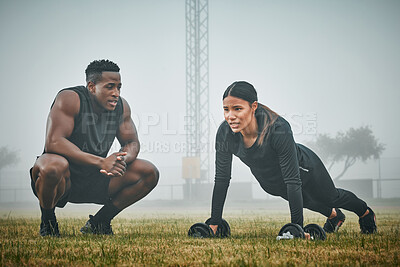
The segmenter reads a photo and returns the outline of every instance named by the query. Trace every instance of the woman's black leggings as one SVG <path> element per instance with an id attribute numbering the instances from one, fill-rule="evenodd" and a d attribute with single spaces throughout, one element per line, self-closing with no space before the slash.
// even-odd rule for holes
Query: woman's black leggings
<path id="1" fill-rule="evenodd" d="M 328 217 L 330 216 L 333 208 L 342 208 L 353 212 L 360 216 L 361 216 L 367 211 L 367 204 L 353 193 L 344 189 L 336 188 L 329 174 L 321 160 L 314 153 L 313 162 L 314 160 L 313 168 L 308 171 L 308 172 L 301 170 L 301 178 L 303 182 L 302 188 L 303 198 L 303 206 L 309 209 L 320 213 Z"/>

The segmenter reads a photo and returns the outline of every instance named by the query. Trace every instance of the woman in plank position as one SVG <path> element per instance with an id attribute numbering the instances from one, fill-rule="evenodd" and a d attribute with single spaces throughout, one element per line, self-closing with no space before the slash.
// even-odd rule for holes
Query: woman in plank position
<path id="1" fill-rule="evenodd" d="M 371 208 L 353 193 L 344 189 L 336 188 L 328 172 L 319 157 L 312 151 L 303 145 L 295 143 L 289 123 L 275 112 L 258 102 L 256 89 L 250 83 L 243 81 L 237 81 L 230 85 L 223 94 L 223 105 L 225 121 L 219 127 L 216 137 L 216 160 L 215 181 L 212 199 L 212 205 L 210 226 L 215 233 L 219 223 L 221 223 L 223 208 L 231 176 L 232 155 L 236 156 L 248 166 L 262 188 L 268 193 L 275 196 L 280 196 L 289 202 L 292 223 L 296 223 L 303 227 L 303 207 L 318 212 L 327 217 L 324 229 L 327 233 L 336 232 L 345 220 L 345 216 L 339 208 L 351 211 L 358 215 L 361 232 L 365 234 L 371 234 L 377 231 L 375 215 Z"/>

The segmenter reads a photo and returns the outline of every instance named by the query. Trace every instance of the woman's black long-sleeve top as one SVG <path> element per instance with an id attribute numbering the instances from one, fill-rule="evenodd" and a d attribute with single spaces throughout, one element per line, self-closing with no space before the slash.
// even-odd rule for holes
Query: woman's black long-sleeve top
<path id="1" fill-rule="evenodd" d="M 300 152 L 298 146 L 294 141 L 290 125 L 285 119 L 279 116 L 272 126 L 271 131 L 268 137 L 260 147 L 257 143 L 260 137 L 260 133 L 254 144 L 247 149 L 244 145 L 243 138 L 241 133 L 233 133 L 228 123 L 225 121 L 221 124 L 217 132 L 216 139 L 215 181 L 212 202 L 211 219 L 210 224 L 217 225 L 221 222 L 223 208 L 231 177 L 232 155 L 237 156 L 245 164 L 249 167 L 252 173 L 266 192 L 272 195 L 280 196 L 288 200 L 291 214 L 291 222 L 303 226 L 303 210 L 302 183 L 300 177 L 299 164 L 297 152 Z M 260 106 L 256 111 L 255 115 L 257 120 L 259 132 L 263 127 L 263 122 L 266 115 L 265 111 Z"/>

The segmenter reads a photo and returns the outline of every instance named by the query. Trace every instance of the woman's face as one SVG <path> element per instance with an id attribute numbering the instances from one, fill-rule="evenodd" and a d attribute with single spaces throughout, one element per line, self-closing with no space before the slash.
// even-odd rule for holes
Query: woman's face
<path id="1" fill-rule="evenodd" d="M 255 117 L 254 118 L 254 113 L 257 107 L 257 102 L 255 102 L 250 106 L 249 102 L 240 98 L 232 96 L 227 96 L 223 101 L 224 116 L 226 120 L 234 133 L 240 132 L 248 127 Z"/>

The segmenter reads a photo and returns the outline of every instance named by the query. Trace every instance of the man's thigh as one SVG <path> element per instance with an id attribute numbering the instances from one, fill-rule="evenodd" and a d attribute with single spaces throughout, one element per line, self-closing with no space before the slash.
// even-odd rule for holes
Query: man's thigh
<path id="1" fill-rule="evenodd" d="M 31 169 L 31 177 L 35 183 L 39 176 L 40 175 L 58 175 L 69 178 L 70 174 L 69 169 L 69 164 L 66 158 L 56 154 L 45 153 L 40 156 L 36 160 L 33 167 Z"/>

